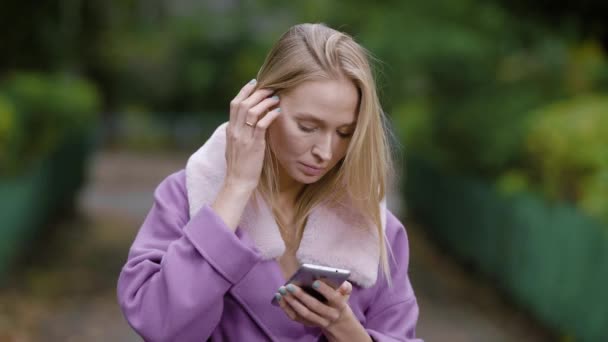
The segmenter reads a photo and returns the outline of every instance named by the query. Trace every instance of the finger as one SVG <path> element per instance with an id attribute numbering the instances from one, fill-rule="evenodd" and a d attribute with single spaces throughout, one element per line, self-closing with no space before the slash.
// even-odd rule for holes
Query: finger
<path id="1" fill-rule="evenodd" d="M 347 298 L 344 297 L 340 291 L 341 288 L 335 289 L 330 286 L 323 281 L 318 280 L 313 283 L 313 287 L 320 293 L 328 300 L 328 305 L 338 309 L 342 309 L 346 304 Z"/>
<path id="2" fill-rule="evenodd" d="M 296 321 L 297 319 L 297 315 L 293 308 L 287 304 L 284 298 L 284 296 L 278 295 L 281 296 L 281 299 L 278 299 L 279 306 L 280 306 L 290 319 Z"/>
<path id="3" fill-rule="evenodd" d="M 320 316 L 311 310 L 303 304 L 292 294 L 289 294 L 284 297 L 285 302 L 292 308 L 300 319 L 313 325 L 316 325 L 322 327 L 329 327 L 330 321 Z M 298 291 L 302 291 L 299 288 Z"/>
<path id="4" fill-rule="evenodd" d="M 258 82 L 254 79 L 250 80 L 245 86 L 243 86 L 239 92 L 233 99 L 230 103 L 230 121 L 235 123 L 235 118 L 237 114 L 239 104 L 248 97 L 254 90 Z"/>
<path id="5" fill-rule="evenodd" d="M 304 291 L 296 291 L 291 294 L 296 298 L 310 310 L 330 322 L 336 321 L 339 317 L 339 312 L 337 309 L 323 303 L 318 300 Z"/>
<path id="6" fill-rule="evenodd" d="M 341 295 L 342 295 L 344 299 L 344 303 L 348 303 L 348 301 L 352 293 L 353 288 L 351 283 L 347 281 L 346 281 L 340 286 L 339 291 Z"/>
<path id="7" fill-rule="evenodd" d="M 339 287 L 339 291 L 343 296 L 348 297 L 351 295 L 352 291 L 353 288 L 351 283 L 347 281 L 344 281 L 342 285 Z"/>
<path id="8" fill-rule="evenodd" d="M 258 89 L 253 92 L 250 96 L 240 102 L 237 107 L 236 119 L 235 123 L 240 127 L 245 124 L 246 117 L 249 110 L 250 109 L 272 94 L 274 92 L 269 89 Z"/>
<path id="9" fill-rule="evenodd" d="M 235 97 L 234 100 L 241 101 L 242 101 L 249 97 L 250 95 L 254 90 L 257 84 L 257 80 L 255 79 L 250 80 L 245 86 L 243 86 L 239 92 Z"/>
<path id="10" fill-rule="evenodd" d="M 276 106 L 279 101 L 279 97 L 275 95 L 264 99 L 259 103 L 248 110 L 246 116 L 246 122 L 255 123 L 260 119 L 262 114 L 267 112 L 272 106 Z"/>
<path id="11" fill-rule="evenodd" d="M 262 139 L 265 137 L 265 133 L 267 129 L 270 125 L 281 113 L 281 108 L 277 108 L 267 113 L 263 118 L 258 121 L 255 127 L 254 136 L 255 139 Z"/>

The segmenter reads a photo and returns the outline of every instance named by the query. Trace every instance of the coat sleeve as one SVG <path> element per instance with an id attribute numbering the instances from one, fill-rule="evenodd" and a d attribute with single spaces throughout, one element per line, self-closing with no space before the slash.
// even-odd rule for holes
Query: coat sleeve
<path id="1" fill-rule="evenodd" d="M 147 341 L 204 341 L 210 336 L 220 320 L 223 309 L 223 297 L 233 284 L 237 283 L 260 259 L 258 254 L 227 227 L 221 218 L 208 206 L 203 207 L 195 216 L 189 219 L 185 183 L 185 175 L 183 171 L 170 176 L 161 183 L 155 191 L 153 206 L 140 229 L 130 249 L 127 260 L 120 274 L 117 289 L 118 301 L 127 320 L 134 330 Z"/>
<path id="2" fill-rule="evenodd" d="M 383 342 L 422 342 L 416 335 L 415 331 L 419 313 L 418 305 L 408 275 L 409 253 L 408 240 L 404 227 L 391 213 L 387 220 L 387 239 L 391 246 L 392 252 L 392 258 L 389 251 L 389 262 L 391 269 L 392 286 L 388 286 L 386 280 L 382 278 L 382 284 L 378 289 L 375 300 L 367 310 L 365 328 L 374 341 Z"/>

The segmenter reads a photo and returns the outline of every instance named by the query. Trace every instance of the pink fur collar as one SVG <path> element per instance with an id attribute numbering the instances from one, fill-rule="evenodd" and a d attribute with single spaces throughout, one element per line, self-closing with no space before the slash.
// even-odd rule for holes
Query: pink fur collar
<path id="1" fill-rule="evenodd" d="M 299 249 L 295 255 L 300 263 L 312 263 L 352 270 L 350 280 L 363 287 L 372 287 L 376 282 L 379 266 L 379 253 L 377 231 L 361 225 L 360 215 L 353 209 L 345 206 L 335 207 L 317 206 L 311 213 L 307 222 Z M 191 218 L 198 210 L 206 204 L 211 204 L 218 193 L 223 182 L 226 170 L 225 151 L 227 122 L 220 126 L 203 146 L 189 158 L 186 168 L 186 184 Z M 261 199 L 258 212 L 254 209 L 252 201 L 247 205 L 241 218 L 239 227 L 247 232 L 251 236 L 262 256 L 266 260 L 279 257 L 284 253 L 285 247 L 277 225 L 266 203 Z M 386 214 L 385 199 L 381 203 L 383 229 L 386 229 Z M 353 251 L 357 251 L 357 257 L 354 256 Z"/>

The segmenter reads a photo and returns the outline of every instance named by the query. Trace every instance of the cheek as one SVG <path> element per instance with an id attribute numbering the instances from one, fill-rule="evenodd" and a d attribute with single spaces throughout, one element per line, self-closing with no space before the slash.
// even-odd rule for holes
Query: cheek
<path id="1" fill-rule="evenodd" d="M 289 122 L 287 118 L 283 117 L 279 117 L 268 129 L 273 146 L 273 150 L 279 159 L 294 159 L 307 152 L 308 141 L 301 133 L 297 127 Z"/>
<path id="2" fill-rule="evenodd" d="M 311 148 L 309 142 L 308 144 L 308 139 L 302 137 L 297 134 L 290 134 L 285 136 L 284 144 L 281 148 L 289 154 L 291 158 L 296 159 L 309 152 Z"/>
<path id="3" fill-rule="evenodd" d="M 340 160 L 345 157 L 348 149 L 349 143 L 350 140 L 339 140 L 339 142 L 335 148 L 334 149 L 333 154 L 334 162 L 336 162 Z"/>

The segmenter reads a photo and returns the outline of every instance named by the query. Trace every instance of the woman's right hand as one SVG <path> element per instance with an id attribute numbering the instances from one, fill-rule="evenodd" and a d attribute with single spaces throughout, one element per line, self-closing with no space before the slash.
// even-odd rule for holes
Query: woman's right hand
<path id="1" fill-rule="evenodd" d="M 261 174 L 264 158 L 266 143 L 265 139 L 266 131 L 269 126 L 280 113 L 278 96 L 271 96 L 274 91 L 267 89 L 254 90 L 256 86 L 256 81 L 252 80 L 242 88 L 235 98 L 230 103 L 230 119 L 226 133 L 227 142 L 226 149 L 227 172 L 225 182 L 226 186 L 233 187 L 252 192 L 257 187 Z"/>
<path id="2" fill-rule="evenodd" d="M 280 113 L 278 97 L 270 97 L 273 91 L 264 89 L 254 91 L 256 84 L 253 80 L 242 88 L 240 92 L 230 103 L 230 119 L 226 133 L 227 142 L 225 155 L 227 163 L 227 171 L 223 186 L 212 205 L 214 210 L 232 231 L 236 230 L 243 212 L 251 195 L 258 185 L 261 174 L 264 158 L 266 144 L 265 137 L 266 129 Z M 270 111 L 271 107 L 277 107 Z"/>

